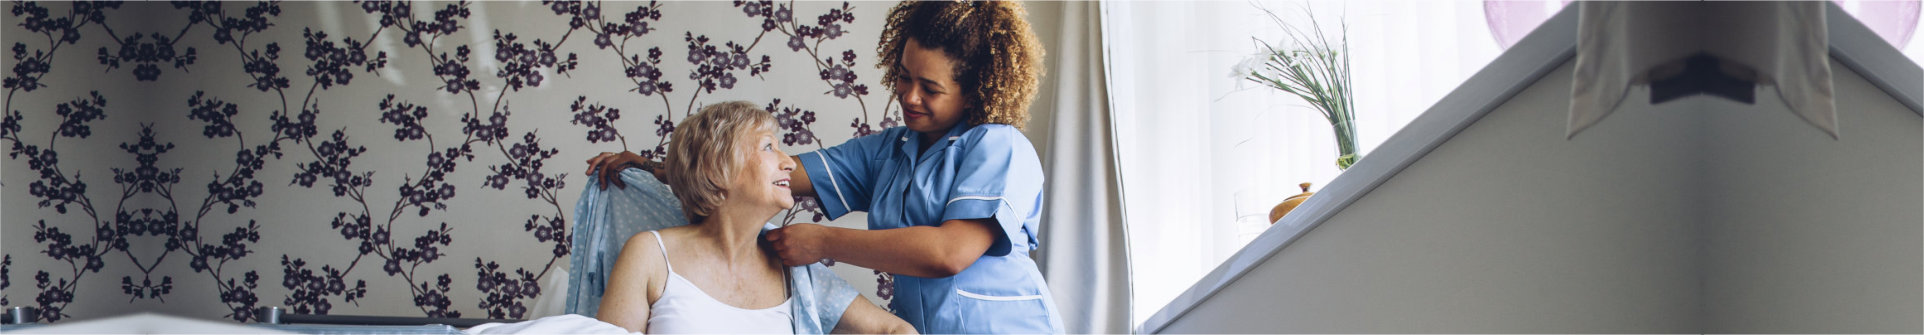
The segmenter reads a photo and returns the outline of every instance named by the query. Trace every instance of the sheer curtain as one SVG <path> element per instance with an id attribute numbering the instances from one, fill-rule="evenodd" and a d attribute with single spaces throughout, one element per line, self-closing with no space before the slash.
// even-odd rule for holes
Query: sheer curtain
<path id="1" fill-rule="evenodd" d="M 1359 150 L 1365 154 L 1501 53 L 1485 22 L 1482 2 L 1444 1 L 1321 2 L 1102 2 L 1113 116 L 1134 283 L 1133 324 L 1139 324 L 1269 226 L 1267 211 L 1284 198 L 1302 192 L 1296 184 L 1309 181 L 1318 187 L 1337 176 L 1335 135 L 1321 115 L 1298 98 L 1231 76 L 1232 68 L 1259 50 L 1251 36 L 1275 43 L 1285 36 L 1257 7 L 1268 8 L 1297 25 L 1308 25 L 1304 11 L 1312 11 L 1332 34 L 1346 18 L 1358 125 Z"/>

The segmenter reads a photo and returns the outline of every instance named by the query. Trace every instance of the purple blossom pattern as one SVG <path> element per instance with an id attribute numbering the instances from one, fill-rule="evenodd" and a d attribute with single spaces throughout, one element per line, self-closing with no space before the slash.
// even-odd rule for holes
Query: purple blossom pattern
<path id="1" fill-rule="evenodd" d="M 763 54 L 757 62 L 751 62 L 747 46 L 726 41 L 720 49 L 710 43 L 710 39 L 704 35 L 698 37 L 691 32 L 683 38 L 687 44 L 688 53 L 687 62 L 698 66 L 689 75 L 689 79 L 707 93 L 713 93 L 717 88 L 732 89 L 737 82 L 736 71 L 745 69 L 749 70 L 751 76 L 758 76 L 770 68 L 770 58 Z"/>
<path id="2" fill-rule="evenodd" d="M 283 268 L 283 286 L 292 292 L 284 299 L 283 304 L 297 314 L 328 314 L 333 304 L 324 298 L 328 296 L 342 296 L 346 302 L 358 304 L 358 300 L 366 298 L 367 288 L 365 280 L 356 280 L 353 287 L 347 287 L 344 272 L 330 266 L 322 266 L 320 274 L 316 274 L 313 269 L 308 269 L 305 261 L 283 255 L 281 263 Z M 340 220 L 336 218 L 337 228 Z"/>
<path id="3" fill-rule="evenodd" d="M 323 266 L 324 275 L 306 277 L 304 282 L 290 281 L 283 286 L 326 281 L 325 285 L 308 284 L 307 294 L 288 298 L 305 304 L 317 313 L 325 313 L 328 296 L 343 296 L 351 302 L 362 298 L 363 289 L 345 289 L 344 282 L 360 259 L 370 256 L 382 260 L 382 272 L 407 280 L 416 305 L 429 316 L 458 317 L 449 294 L 454 279 L 445 273 L 430 281 L 424 276 L 417 279 L 416 268 L 446 256 L 440 250 L 452 243 L 451 229 L 445 223 L 416 237 L 413 247 L 399 246 L 391 237 L 404 210 L 424 218 L 437 210 L 447 210 L 446 202 L 456 196 L 456 185 L 445 178 L 455 172 L 460 160 L 474 161 L 477 151 L 492 147 L 510 161 L 490 167 L 494 174 L 483 181 L 483 185 L 503 190 L 510 179 L 527 182 L 523 189 L 529 198 L 542 199 L 555 209 L 554 215 L 534 217 L 549 224 L 534 225 L 530 220 L 529 229 L 540 241 L 557 243 L 554 260 L 567 255 L 565 224 L 555 191 L 564 187 L 565 174 L 542 174 L 544 161 L 559 151 L 540 148 L 538 137 L 531 131 L 518 143 L 507 143 L 509 110 L 505 102 L 508 91 L 502 91 L 488 111 L 479 104 L 461 116 L 463 140 L 440 147 L 425 125 L 429 114 L 425 108 L 389 97 L 376 104 L 381 111 L 381 122 L 396 126 L 394 137 L 400 141 L 425 141 L 431 149 L 425 157 L 426 169 L 418 177 L 403 176 L 404 182 L 397 190 L 401 197 L 383 223 L 377 223 L 372 212 L 340 212 L 332 225 L 347 239 L 359 242 L 361 255 L 346 267 Z M 392 28 L 403 33 L 403 42 L 427 56 L 446 93 L 475 97 L 481 88 L 468 65 L 474 55 L 469 45 L 453 45 L 453 53 L 437 50 L 437 39 L 459 32 L 470 11 L 466 2 L 451 4 L 435 12 L 433 21 L 419 20 L 412 16 L 412 3 L 371 1 L 359 3 L 366 13 L 381 15 L 381 30 Z M 365 190 L 375 181 L 372 172 L 352 172 L 353 158 L 366 152 L 366 146 L 350 146 L 343 131 L 335 131 L 331 141 L 309 142 L 318 160 L 303 165 L 294 182 L 308 188 L 323 178 L 332 178 L 335 195 L 358 202 L 368 209 Z M 577 66 L 578 56 L 560 59 L 554 55 L 567 36 L 552 44 L 536 39 L 530 47 L 511 34 L 496 34 L 496 60 L 506 64 L 498 74 L 510 91 L 541 84 L 545 80 L 539 68 L 552 68 L 565 74 Z M 297 122 L 280 115 L 274 118 L 277 132 L 297 134 L 289 137 L 303 139 L 313 136 L 315 107 L 304 109 Z M 536 292 L 487 301 L 487 309 L 507 312 L 526 309 L 519 300 L 533 297 Z M 301 259 L 290 259 L 283 268 L 298 269 L 306 265 Z M 365 47 L 348 40 L 349 50 Z M 534 277 L 545 276 L 545 270 Z"/>
<path id="4" fill-rule="evenodd" d="M 540 242 L 552 244 L 552 256 L 539 273 L 520 268 L 513 270 L 519 278 L 509 279 L 496 262 L 485 262 L 478 257 L 475 264 L 479 275 L 476 288 L 488 295 L 477 306 L 488 312 L 490 318 L 522 318 L 527 310 L 522 300 L 529 300 L 539 296 L 538 279 L 545 277 L 555 262 L 569 255 L 573 236 L 566 233 L 566 220 L 559 207 L 558 190 L 565 188 L 565 174 L 548 175 L 541 171 L 546 160 L 558 154 L 559 150 L 542 147 L 535 132 L 528 132 L 505 153 L 510 162 L 490 167 L 494 174 L 487 179 L 487 185 L 498 190 L 504 189 L 510 179 L 524 182 L 522 189 L 529 199 L 539 199 L 555 206 L 555 212 L 551 215 L 533 214 L 525 221 L 524 230 L 531 233 Z"/>
<path id="5" fill-rule="evenodd" d="M 27 44 L 16 42 L 11 49 L 15 64 L 10 75 L 3 80 L 9 96 L 16 90 L 29 92 L 47 85 L 39 81 L 51 70 L 54 53 L 62 46 L 78 42 L 82 35 L 80 30 L 90 24 L 101 23 L 106 19 L 105 9 L 116 9 L 121 6 L 121 2 L 76 2 L 64 16 L 56 16 L 47 8 L 36 2 L 14 1 L 11 8 L 11 15 L 19 20 L 19 26 L 32 33 L 44 36 L 50 45 L 45 49 L 35 49 L 29 54 Z"/>
<path id="6" fill-rule="evenodd" d="M 764 29 L 758 35 L 721 38 L 686 30 L 680 47 L 632 43 L 662 27 L 663 4 L 651 2 L 628 11 L 607 9 L 602 2 L 546 1 L 542 4 L 569 23 L 569 30 L 538 38 L 528 31 L 493 31 L 491 49 L 479 50 L 452 41 L 467 39 L 469 3 L 435 4 L 432 13 L 413 11 L 414 2 L 364 1 L 356 4 L 381 23 L 370 32 L 338 37 L 312 27 L 277 27 L 283 9 L 278 2 L 175 2 L 170 5 L 189 22 L 177 32 L 140 31 L 118 36 L 106 17 L 122 5 L 116 2 L 56 3 L 12 2 L 10 8 L 26 32 L 47 37 L 13 43 L 13 71 L 6 77 L 7 105 L 0 112 L 0 138 L 10 141 L 9 159 L 23 160 L 39 177 L 27 182 L 37 205 L 93 220 L 92 233 L 59 220 L 43 220 L 33 227 L 41 254 L 72 266 L 36 271 L 36 302 L 48 322 L 70 318 L 81 277 L 104 268 L 129 266 L 140 273 L 121 277 L 120 293 L 132 300 L 177 298 L 178 288 L 214 286 L 230 320 L 256 320 L 260 273 L 246 265 L 271 229 L 246 216 L 267 197 L 287 196 L 257 175 L 271 167 L 289 169 L 286 183 L 346 202 L 329 224 L 358 255 L 331 265 L 282 253 L 282 287 L 289 291 L 279 302 L 299 313 L 328 314 L 334 307 L 367 303 L 370 276 L 406 285 L 417 307 L 428 316 L 459 317 L 458 307 L 475 306 L 492 318 L 522 318 L 552 264 L 568 254 L 567 218 L 558 198 L 568 175 L 542 170 L 565 146 L 543 144 L 536 129 L 510 129 L 509 96 L 580 73 L 581 59 L 563 46 L 576 31 L 589 33 L 594 49 L 612 52 L 644 102 L 659 99 L 664 109 L 649 109 L 658 141 L 644 156 L 659 160 L 678 120 L 700 106 L 703 95 L 722 94 L 774 69 L 775 57 L 754 52 L 763 39 L 810 58 L 823 95 L 854 101 L 864 113 L 850 124 L 859 136 L 900 124 L 898 116 L 871 117 L 863 101 L 870 94 L 856 74 L 857 48 L 832 48 L 854 22 L 853 7 L 827 8 L 803 25 L 792 2 L 740 1 L 733 6 Z M 233 157 L 194 163 L 193 169 L 217 163 L 198 206 L 173 192 L 181 182 L 201 183 L 164 159 L 176 147 L 160 130 L 177 128 L 144 124 L 119 147 L 137 164 L 110 170 L 121 197 L 88 196 L 89 184 L 78 169 L 62 168 L 54 143 L 113 131 L 92 126 L 107 120 L 107 98 L 97 92 L 51 106 L 14 110 L 13 95 L 46 87 L 58 49 L 79 42 L 83 33 L 100 40 L 96 58 L 107 73 L 127 65 L 135 83 L 175 82 L 182 77 L 162 74 L 168 64 L 186 74 L 209 45 L 229 58 L 246 78 L 213 86 L 245 87 L 264 96 L 235 97 L 235 91 L 193 92 L 184 107 L 150 107 L 198 124 L 201 136 L 179 146 L 235 151 Z M 419 269 L 452 254 L 452 227 L 429 216 L 448 210 L 462 183 L 477 183 L 486 188 L 520 194 L 551 207 L 516 221 L 553 256 L 539 271 L 476 256 L 474 286 L 484 297 L 455 293 L 465 280 Z M 370 45 L 387 32 L 430 69 L 406 68 L 435 76 L 423 89 L 455 95 L 459 117 L 434 118 L 426 106 L 394 96 L 356 100 L 329 92 L 388 65 L 389 55 Z M 626 106 L 581 94 L 569 107 L 590 143 L 628 142 L 616 124 Z M 805 106 L 773 99 L 766 108 L 777 115 L 786 146 L 829 145 L 816 135 L 818 111 L 850 110 L 845 107 Z M 419 171 L 393 172 L 389 163 L 371 167 L 365 157 L 395 157 L 384 127 L 372 143 L 341 124 L 379 121 L 399 144 L 418 143 Z M 819 202 L 800 196 L 782 222 L 824 221 Z M 478 177 L 455 177 L 461 160 L 481 160 L 489 169 Z M 281 47 L 301 31 L 302 57 L 280 59 Z M 381 207 L 367 191 L 395 186 L 394 203 Z M 663 57 L 684 60 L 667 66 L 689 66 L 688 76 L 664 76 Z M 155 270 L 183 264 L 196 274 L 176 279 Z M 473 75 L 473 65 L 492 57 L 494 78 Z M 0 290 L 10 286 L 11 255 L 0 261 Z M 133 254 L 134 246 L 165 242 L 165 252 Z M 892 279 L 877 272 L 882 298 L 892 298 Z M 128 13 L 162 14 L 167 5 L 148 3 Z M 156 199 L 110 209 L 93 206 L 133 198 Z M 436 122 L 461 124 L 461 134 L 436 133 Z M 298 80 L 281 71 L 283 65 L 306 69 Z M 326 114 L 321 108 L 338 102 L 353 107 Z M 379 264 L 379 272 L 355 271 L 360 263 Z M 38 141 L 24 139 L 22 130 L 37 132 Z"/>
<path id="7" fill-rule="evenodd" d="M 623 151 L 627 150 L 625 137 L 621 135 L 617 128 L 612 127 L 612 123 L 620 118 L 620 109 L 597 104 L 586 104 L 586 96 L 579 96 L 574 103 L 570 105 L 570 109 L 574 114 L 574 118 L 570 123 L 585 126 L 590 128 L 585 138 L 591 143 L 619 141 L 623 144 Z"/>
<path id="8" fill-rule="evenodd" d="M 423 106 L 417 106 L 403 102 L 395 103 L 395 95 L 390 94 L 378 104 L 379 109 L 383 111 L 380 121 L 384 123 L 390 123 L 396 126 L 394 138 L 400 141 L 420 140 L 427 136 L 425 128 L 420 121 L 428 116 L 427 109 Z"/>
<path id="9" fill-rule="evenodd" d="M 501 180 L 520 180 L 525 182 L 522 188 L 528 198 L 555 199 L 554 191 L 565 186 L 561 179 L 566 175 L 546 175 L 541 172 L 545 160 L 558 154 L 559 150 L 551 148 L 543 149 L 533 131 L 523 136 L 522 143 L 516 143 L 506 152 L 509 162 L 489 167 L 494 173 L 487 185 L 498 190 L 506 188 L 506 183 L 497 182 Z"/>
<path id="10" fill-rule="evenodd" d="M 105 265 L 103 258 L 112 249 L 101 247 L 105 244 L 97 236 L 92 242 L 76 243 L 71 235 L 62 231 L 57 227 L 49 227 L 44 220 L 39 220 L 34 227 L 35 231 L 34 237 L 35 243 L 45 243 L 45 248 L 42 252 L 57 261 L 63 261 L 74 267 L 70 278 L 53 278 L 48 271 L 38 271 L 35 276 L 37 288 L 41 290 L 35 300 L 41 310 L 40 320 L 57 321 L 67 316 L 63 311 L 68 304 L 72 303 L 79 279 L 87 272 L 99 272 Z"/>
<path id="11" fill-rule="evenodd" d="M 221 268 L 227 261 L 237 261 L 252 253 L 248 245 L 259 242 L 260 226 L 253 220 L 249 220 L 247 226 L 237 227 L 232 231 L 222 235 L 220 244 L 202 243 L 198 234 L 191 234 L 198 231 L 198 224 L 183 227 L 170 241 L 184 241 L 198 248 L 184 248 L 191 258 L 191 267 L 197 272 L 207 272 L 216 284 L 221 302 L 231 311 L 226 317 L 243 322 L 255 320 L 255 307 L 259 301 L 253 290 L 258 288 L 259 274 L 254 271 L 245 271 L 240 278 L 227 277 L 223 280 Z M 123 278 L 123 284 L 131 284 L 131 278 Z M 169 283 L 172 279 L 163 277 L 163 284 Z M 168 289 L 163 285 L 162 290 Z"/>
<path id="12" fill-rule="evenodd" d="M 12 259 L 11 255 L 5 255 L 3 260 L 0 260 L 0 292 L 11 286 L 10 277 L 10 271 L 12 263 Z M 0 305 L 9 305 L 11 304 L 6 295 L 0 295 Z"/>
<path id="13" fill-rule="evenodd" d="M 519 38 L 513 33 L 506 33 L 496 30 L 494 34 L 495 46 L 495 59 L 503 64 L 495 76 L 506 79 L 507 87 L 517 91 L 524 87 L 539 86 L 546 77 L 538 69 L 543 68 L 552 68 L 561 74 L 567 74 L 579 66 L 578 55 L 569 52 L 567 59 L 563 60 L 557 57 L 556 52 L 557 45 L 537 39 L 533 43 L 534 47 L 530 48 L 527 44 L 514 42 Z"/>
<path id="14" fill-rule="evenodd" d="M 268 43 L 265 48 L 247 51 L 245 40 L 274 26 L 269 17 L 278 17 L 281 11 L 278 2 L 262 1 L 244 9 L 242 15 L 228 15 L 223 3 L 215 1 L 203 2 L 177 2 L 173 5 L 178 9 L 190 10 L 189 19 L 190 23 L 207 23 L 214 31 L 212 37 L 216 43 L 233 45 L 239 53 L 244 71 L 255 81 L 246 85 L 262 92 L 283 90 L 290 87 L 289 79 L 282 75 L 276 62 L 280 49 L 277 43 Z"/>
<path id="15" fill-rule="evenodd" d="M 382 51 L 370 58 L 367 53 L 367 45 L 350 37 L 343 39 L 340 47 L 335 42 L 329 41 L 326 32 L 304 29 L 305 48 L 304 57 L 312 62 L 305 74 L 315 79 L 323 90 L 336 85 L 348 85 L 355 75 L 351 70 L 358 67 L 365 72 L 372 72 L 376 69 L 385 68 L 388 61 L 386 52 Z M 266 61 L 276 60 L 279 48 L 277 44 L 269 44 Z M 275 83 L 282 88 L 286 88 L 285 77 Z M 263 68 L 274 65 L 268 64 L 261 64 Z M 271 70 L 277 72 L 279 68 L 275 67 Z"/>
<path id="16" fill-rule="evenodd" d="M 38 207 L 54 207 L 58 213 L 65 214 L 69 204 L 78 204 L 91 216 L 93 212 L 91 201 L 84 196 L 88 185 L 76 175 L 69 177 L 59 167 L 59 155 L 52 147 L 57 138 L 85 138 L 93 134 L 88 122 L 104 119 L 105 98 L 96 91 L 89 94 L 91 98 L 81 98 L 57 105 L 55 114 L 62 117 L 54 136 L 44 149 L 39 145 L 24 144 L 18 130 L 21 117 L 17 110 L 9 119 L 4 139 L 12 141 L 8 157 L 16 159 L 23 155 L 28 158 L 29 169 L 38 172 L 39 179 L 30 184 L 29 193 L 39 200 Z"/>
<path id="17" fill-rule="evenodd" d="M 170 37 L 158 32 L 145 35 L 137 32 L 124 38 L 115 38 L 119 48 L 118 52 L 112 52 L 106 47 L 101 47 L 98 52 L 99 63 L 111 70 L 119 68 L 122 62 L 135 63 L 132 73 L 137 81 L 157 81 L 161 73 L 159 63 L 172 62 L 175 69 L 184 70 L 198 58 L 196 48 L 188 47 L 184 53 L 177 50 L 175 44 L 191 25 L 189 25 L 174 36 Z M 112 29 L 107 29 L 109 35 L 114 35 Z M 153 42 L 142 42 L 150 38 Z"/>
<path id="18" fill-rule="evenodd" d="M 433 20 L 418 20 L 412 14 L 412 4 L 408 2 L 388 1 L 359 1 L 364 12 L 371 14 L 379 13 L 382 17 L 376 35 L 388 28 L 396 29 L 403 35 L 402 40 L 408 47 L 417 48 L 427 52 L 436 77 L 443 83 L 441 88 L 452 94 L 468 93 L 480 89 L 478 80 L 470 78 L 471 72 L 466 65 L 470 59 L 470 48 L 466 45 L 458 46 L 452 57 L 446 52 L 435 53 L 433 47 L 438 39 L 457 33 L 462 27 L 458 21 L 470 17 L 469 2 L 463 1 L 446 5 L 443 9 L 435 11 Z"/>
<path id="19" fill-rule="evenodd" d="M 876 270 L 871 270 L 875 273 L 877 280 L 877 290 L 876 294 L 878 298 L 892 302 L 894 291 L 893 278 L 892 274 Z M 895 309 L 891 303 L 884 307 L 892 313 Z"/>
<path id="20" fill-rule="evenodd" d="M 666 158 L 666 141 L 668 137 L 675 129 L 675 123 L 669 115 L 658 115 L 654 123 L 656 126 L 656 136 L 661 139 L 652 151 L 646 151 L 639 153 L 643 158 L 651 160 L 657 160 Z"/>
<path id="21" fill-rule="evenodd" d="M 492 146 L 508 136 L 507 119 L 509 113 L 505 111 L 491 113 L 485 120 L 486 124 L 478 115 L 463 115 L 462 121 L 464 125 L 463 132 L 470 135 L 476 140 Z"/>
<path id="22" fill-rule="evenodd" d="M 855 20 L 853 8 L 845 1 L 840 8 L 834 8 L 816 17 L 815 25 L 798 23 L 789 4 L 777 4 L 770 1 L 736 1 L 734 6 L 741 7 L 750 18 L 764 18 L 762 27 L 765 32 L 779 32 L 788 38 L 786 46 L 793 51 L 806 53 L 817 70 L 819 79 L 828 85 L 825 95 L 831 95 L 841 99 L 854 99 L 864 113 L 850 124 L 855 137 L 867 136 L 896 125 L 900 121 L 886 115 L 881 119 L 879 128 L 870 126 L 871 120 L 863 97 L 870 94 L 869 87 L 859 82 L 860 77 L 852 70 L 857 64 L 858 57 L 854 49 L 844 50 L 837 54 L 824 53 L 822 43 L 846 35 L 844 24 L 853 24 Z M 786 143 L 790 134 L 803 134 L 810 139 L 814 137 L 808 121 L 800 125 L 799 129 L 784 127 Z M 804 144 L 803 135 L 796 135 L 796 141 Z M 782 113 L 771 106 L 770 112 Z"/>
<path id="23" fill-rule="evenodd" d="M 98 62 L 109 70 L 120 68 L 123 62 L 132 63 L 134 69 L 131 73 L 137 81 L 157 81 L 161 73 L 160 66 L 171 61 L 173 68 L 184 71 L 198 59 L 197 48 L 187 47 L 183 53 L 175 46 L 191 28 L 205 20 L 205 16 L 194 16 L 190 14 L 190 21 L 170 37 L 160 31 L 144 34 L 136 32 L 123 38 L 105 23 L 104 16 L 96 20 L 115 44 L 116 51 L 104 46 L 97 51 Z M 85 5 L 75 4 L 76 10 L 96 10 L 101 7 L 118 8 L 121 4 L 116 2 Z M 176 8 L 188 8 L 195 4 L 182 2 L 175 5 Z"/>
<path id="24" fill-rule="evenodd" d="M 596 35 L 595 43 L 598 48 L 610 50 L 622 61 L 625 74 L 636 86 L 630 90 L 646 96 L 659 96 L 666 110 L 675 110 L 668 95 L 675 91 L 672 82 L 663 79 L 661 68 L 663 52 L 659 46 L 648 47 L 645 60 L 640 53 L 628 53 L 627 45 L 630 39 L 643 36 L 652 31 L 651 22 L 658 23 L 662 15 L 660 3 L 653 1 L 623 15 L 621 21 L 609 21 L 603 17 L 601 2 L 544 1 L 555 14 L 570 17 L 570 31 L 584 29 Z M 734 88 L 741 78 L 736 74 L 746 69 L 749 76 L 758 77 L 772 69 L 772 59 L 766 55 L 751 57 L 755 42 L 746 45 L 727 40 L 716 46 L 708 36 L 685 32 L 686 61 L 695 67 L 686 77 L 697 89 L 691 92 L 682 114 L 692 114 L 696 106 L 695 102 L 702 94 Z M 642 150 L 638 154 L 647 159 L 661 159 L 665 154 L 668 137 L 673 131 L 675 122 L 672 113 L 659 116 L 654 120 L 658 142 L 653 150 Z M 608 139 L 606 130 L 590 123 L 590 138 Z M 625 151 L 627 146 L 626 139 L 617 133 L 615 137 L 621 139 Z M 758 42 L 767 31 L 753 38 Z"/>
<path id="25" fill-rule="evenodd" d="M 112 222 L 99 219 L 91 198 L 86 196 L 87 185 L 77 170 L 71 177 L 61 167 L 54 145 L 62 138 L 84 139 L 92 135 L 89 123 L 105 118 L 106 99 L 96 91 L 83 97 L 55 106 L 55 113 L 60 120 L 45 145 L 28 144 L 21 136 L 23 117 L 18 110 L 6 116 L 0 124 L 0 140 L 10 141 L 9 158 L 17 159 L 23 155 L 27 157 L 29 168 L 38 173 L 38 178 L 29 187 L 30 196 L 40 200 L 37 204 L 40 208 L 53 207 L 59 214 L 67 214 L 69 204 L 76 207 L 91 219 L 93 236 L 87 240 L 76 240 L 73 235 L 56 226 L 49 226 L 44 218 L 34 225 L 34 241 L 44 247 L 40 252 L 55 260 L 67 263 L 72 272 L 57 278 L 47 271 L 36 271 L 36 287 L 41 292 L 34 298 L 43 320 L 56 321 L 68 316 L 63 309 L 73 302 L 79 280 L 89 273 L 97 273 L 106 266 L 105 256 L 117 250 L 125 250 L 126 242 Z M 17 91 L 9 90 L 9 98 Z M 16 12 L 21 5 L 16 3 Z"/>
<path id="26" fill-rule="evenodd" d="M 125 243 L 116 243 L 116 248 L 126 253 L 144 275 L 137 284 L 131 276 L 122 277 L 123 292 L 138 298 L 157 298 L 172 291 L 173 278 L 163 275 L 157 283 L 151 274 L 168 254 L 179 251 L 187 255 L 190 269 L 197 273 L 206 273 L 214 283 L 221 302 L 230 311 L 226 316 L 240 322 L 253 320 L 258 298 L 253 289 L 258 288 L 259 274 L 254 271 L 244 271 L 238 277 L 228 277 L 223 270 L 227 263 L 241 260 L 254 252 L 249 246 L 260 241 L 261 227 L 253 220 L 222 235 L 219 243 L 206 242 L 199 233 L 211 210 L 225 205 L 227 214 L 236 214 L 241 207 L 254 208 L 256 199 L 264 194 L 263 185 L 256 178 L 256 171 L 263 169 L 267 157 L 281 158 L 280 138 L 250 149 L 245 147 L 241 132 L 233 126 L 232 117 L 238 113 L 238 106 L 205 96 L 205 92 L 197 92 L 188 99 L 188 119 L 205 122 L 202 135 L 208 139 L 235 138 L 244 147 L 237 151 L 233 169 L 224 177 L 217 172 L 207 184 L 208 194 L 189 221 L 172 209 L 180 208 L 173 187 L 182 181 L 180 168 L 164 170 L 155 165 L 161 155 L 174 148 L 173 143 L 159 143 L 151 126 L 143 127 L 139 142 L 122 144 L 121 149 L 134 156 L 141 165 L 131 170 L 114 169 L 116 183 L 132 194 L 146 193 L 158 196 L 168 203 L 166 207 L 119 211 L 116 216 L 122 233 L 131 236 L 149 235 L 166 238 L 166 250 L 149 265 L 143 265 L 140 258 L 127 250 Z"/>
<path id="27" fill-rule="evenodd" d="M 666 104 L 666 94 L 673 91 L 672 84 L 661 80 L 662 73 L 659 69 L 662 53 L 658 47 L 649 47 L 647 59 L 643 60 L 639 54 L 630 54 L 625 51 L 629 39 L 641 37 L 655 30 L 650 23 L 658 23 L 661 18 L 660 3 L 653 1 L 624 14 L 620 21 L 609 21 L 602 17 L 602 6 L 599 2 L 563 1 L 544 0 L 543 4 L 548 6 L 555 14 L 569 18 L 569 34 L 576 30 L 585 30 L 595 35 L 593 42 L 598 49 L 611 50 L 621 59 L 625 74 L 636 86 L 630 90 L 646 96 L 662 93 Z"/>
<path id="28" fill-rule="evenodd" d="M 540 275 L 521 269 L 515 269 L 513 278 L 500 270 L 499 264 L 492 262 L 483 263 L 482 259 L 477 258 L 475 264 L 477 275 L 476 289 L 488 294 L 477 306 L 488 312 L 488 318 L 500 319 L 505 318 L 523 318 L 528 309 L 518 300 L 534 298 L 542 293 L 537 279 Z"/>
<path id="29" fill-rule="evenodd" d="M 810 126 L 816 121 L 815 112 L 789 106 L 781 106 L 781 99 L 774 99 L 764 108 L 775 115 L 778 127 L 783 134 L 782 143 L 789 146 L 815 144 L 820 139 L 815 136 Z"/>

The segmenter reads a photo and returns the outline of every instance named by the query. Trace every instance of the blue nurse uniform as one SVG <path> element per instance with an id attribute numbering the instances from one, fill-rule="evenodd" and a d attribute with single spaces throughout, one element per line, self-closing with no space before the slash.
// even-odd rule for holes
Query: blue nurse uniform
<path id="1" fill-rule="evenodd" d="M 799 155 L 824 211 L 832 220 L 853 211 L 868 211 L 869 230 L 922 226 L 936 226 L 949 220 L 994 218 L 999 235 L 987 252 L 959 274 L 944 278 L 926 278 L 895 274 L 895 295 L 889 307 L 922 333 L 1063 333 L 1063 327 L 1054 300 L 1029 252 L 1035 247 L 1042 196 L 1043 178 L 1041 166 L 1031 143 L 1015 127 L 1000 124 L 960 125 L 954 127 L 925 151 L 918 153 L 921 135 L 904 127 L 889 128 L 878 134 L 857 138 L 833 147 Z"/>

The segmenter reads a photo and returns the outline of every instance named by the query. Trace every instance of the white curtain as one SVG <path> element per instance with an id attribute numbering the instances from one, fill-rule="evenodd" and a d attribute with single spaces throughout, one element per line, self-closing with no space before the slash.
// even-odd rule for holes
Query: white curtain
<path id="1" fill-rule="evenodd" d="M 1050 105 L 1054 111 L 1049 122 L 1047 156 L 1044 161 L 1047 180 L 1040 249 L 1036 258 L 1056 300 L 1068 333 L 1127 333 L 1133 324 L 1129 317 L 1130 295 L 1130 273 L 1118 184 L 1104 73 L 1098 5 L 1094 2 L 1067 2 L 1061 4 L 1060 33 L 1049 51 L 1056 64 L 1046 78 L 1056 84 L 1056 100 L 1038 102 Z"/>
<path id="2" fill-rule="evenodd" d="M 1360 151 L 1365 154 L 1489 62 L 1501 51 L 1485 23 L 1483 2 L 1390 0 L 1353 2 L 1102 2 L 1115 134 L 1134 279 L 1132 324 L 1139 324 L 1268 227 L 1267 211 L 1284 198 L 1301 192 L 1297 184 L 1311 181 L 1317 188 L 1337 176 L 1335 139 L 1328 123 L 1301 99 L 1231 76 L 1232 69 L 1259 49 L 1252 36 L 1274 43 L 1285 36 L 1256 6 L 1267 7 L 1298 26 L 1308 25 L 1304 10 L 1313 11 L 1325 30 L 1334 34 L 1347 19 Z"/>

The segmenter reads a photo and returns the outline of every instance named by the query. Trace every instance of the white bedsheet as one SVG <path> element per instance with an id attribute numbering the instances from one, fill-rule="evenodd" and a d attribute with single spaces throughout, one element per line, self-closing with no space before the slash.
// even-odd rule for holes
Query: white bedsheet
<path id="1" fill-rule="evenodd" d="M 565 314 L 512 323 L 487 323 L 464 329 L 464 333 L 477 335 L 484 334 L 632 334 L 621 327 L 595 319 L 575 314 Z"/>

